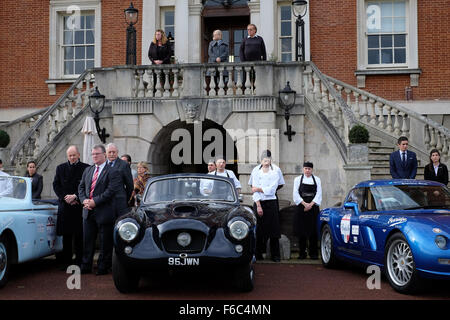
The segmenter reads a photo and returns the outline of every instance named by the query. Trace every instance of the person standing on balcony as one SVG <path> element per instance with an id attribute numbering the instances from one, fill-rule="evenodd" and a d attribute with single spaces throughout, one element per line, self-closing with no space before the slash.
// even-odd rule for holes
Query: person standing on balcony
<path id="1" fill-rule="evenodd" d="M 32 178 L 32 199 L 41 199 L 41 193 L 43 189 L 43 176 L 38 174 L 37 171 L 36 162 L 32 160 L 27 162 L 27 171 L 24 177 L 28 177 Z"/>
<path id="2" fill-rule="evenodd" d="M 213 33 L 213 40 L 209 43 L 208 50 L 208 63 L 215 63 L 228 62 L 228 58 L 229 52 L 228 44 L 222 40 L 222 30 L 215 30 Z M 218 71 L 216 71 L 214 77 L 215 83 L 217 87 L 220 81 L 219 76 L 220 75 Z M 228 83 L 228 71 L 223 71 L 224 83 Z M 207 76 L 210 75 L 208 70 Z"/>
<path id="3" fill-rule="evenodd" d="M 257 32 L 257 27 L 253 24 L 249 24 L 247 27 L 248 36 L 242 42 L 240 48 L 240 62 L 253 61 L 265 61 L 267 58 L 266 53 L 266 49 L 264 41 L 262 37 L 256 34 Z"/>
<path id="4" fill-rule="evenodd" d="M 390 173 L 393 179 L 415 179 L 417 171 L 417 159 L 415 153 L 407 150 L 409 142 L 407 137 L 402 136 L 398 139 L 397 143 L 399 150 L 394 152 L 390 154 Z"/>
<path id="5" fill-rule="evenodd" d="M 432 149 L 430 152 L 430 163 L 424 167 L 424 180 L 437 181 L 447 186 L 449 178 L 448 175 L 448 169 L 446 165 L 440 162 L 440 152 L 436 149 Z"/>
<path id="6" fill-rule="evenodd" d="M 150 45 L 148 53 L 148 56 L 152 63 L 156 65 L 165 64 L 170 64 L 170 59 L 172 54 L 170 44 L 163 30 L 157 29 L 155 33 L 153 40 Z"/>
<path id="7" fill-rule="evenodd" d="M 75 251 L 75 264 L 81 266 L 83 250 L 83 228 L 82 211 L 83 207 L 78 198 L 78 186 L 81 180 L 84 171 L 89 165 L 80 161 L 80 154 L 76 146 L 69 146 L 66 152 L 68 161 L 57 166 L 53 184 L 53 189 L 58 198 L 58 208 L 57 231 L 57 235 L 62 235 L 63 239 L 62 266 L 63 270 L 66 270 L 68 266 L 72 264 L 72 259 L 73 251 Z"/>
<path id="8" fill-rule="evenodd" d="M 317 219 L 320 209 L 319 207 L 322 200 L 322 190 L 320 178 L 312 174 L 313 170 L 313 163 L 306 161 L 303 166 L 303 174 L 294 179 L 293 194 L 293 200 L 297 207 L 297 211 L 294 216 L 294 235 L 297 235 L 299 240 L 299 259 L 306 259 L 306 250 L 308 246 L 309 257 L 312 259 L 318 259 L 318 253 Z"/>

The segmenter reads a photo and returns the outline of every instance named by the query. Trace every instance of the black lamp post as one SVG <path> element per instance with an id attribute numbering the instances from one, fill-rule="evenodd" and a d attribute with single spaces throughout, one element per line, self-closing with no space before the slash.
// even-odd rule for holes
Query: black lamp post
<path id="1" fill-rule="evenodd" d="M 130 7 L 124 10 L 125 20 L 128 25 L 127 29 L 126 48 L 126 65 L 136 65 L 136 30 L 134 26 L 138 20 L 138 9 L 134 8 L 132 1 Z"/>
<path id="2" fill-rule="evenodd" d="M 289 126 L 290 111 L 294 106 L 295 105 L 296 95 L 296 91 L 292 90 L 288 81 L 286 86 L 283 90 L 279 91 L 279 95 L 280 105 L 284 110 L 285 114 L 286 125 L 287 131 L 283 133 L 288 136 L 288 140 L 292 142 L 292 136 L 296 134 L 296 132 L 291 130 L 293 129 L 292 128 L 290 124 Z"/>
<path id="3" fill-rule="evenodd" d="M 305 47 L 304 43 L 305 39 L 304 24 L 305 24 L 302 18 L 306 15 L 307 9 L 307 0 L 293 0 L 292 3 L 293 13 L 296 18 L 296 61 L 305 61 Z M 299 39 L 299 28 L 301 28 L 301 39 Z M 301 52 L 298 52 L 300 48 Z"/>
<path id="4" fill-rule="evenodd" d="M 89 106 L 91 110 L 94 115 L 94 119 L 96 126 L 97 132 L 101 141 L 106 144 L 106 138 L 110 136 L 110 135 L 106 133 L 106 129 L 104 128 L 101 129 L 99 124 L 99 120 L 100 120 L 99 114 L 103 111 L 105 103 L 105 96 L 101 94 L 98 90 L 97 86 L 93 94 L 89 96 Z"/>

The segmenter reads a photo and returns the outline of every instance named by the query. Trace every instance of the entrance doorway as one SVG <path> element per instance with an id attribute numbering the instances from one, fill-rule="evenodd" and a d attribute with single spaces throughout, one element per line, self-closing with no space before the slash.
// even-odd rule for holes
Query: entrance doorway
<path id="1" fill-rule="evenodd" d="M 245 37 L 247 37 L 247 26 L 250 22 L 250 16 L 243 11 L 241 7 L 240 11 L 235 11 L 231 10 L 215 12 L 213 17 L 210 12 L 204 12 L 203 24 L 202 55 L 202 62 L 206 63 L 208 60 L 208 47 L 209 43 L 212 39 L 212 34 L 214 30 L 220 29 L 223 34 L 223 41 L 229 45 L 229 57 L 228 62 L 240 62 L 239 53 L 240 44 Z M 240 14 L 238 15 L 226 16 L 231 14 Z M 225 16 L 219 16 L 222 14 Z"/>
<path id="2" fill-rule="evenodd" d="M 226 161 L 226 169 L 232 170 L 238 178 L 237 165 L 237 150 L 234 142 L 223 127 L 211 120 L 205 120 L 194 129 L 195 124 L 190 124 L 177 120 L 162 128 L 153 140 L 152 144 L 149 151 L 148 160 L 150 167 L 151 176 L 176 173 L 207 173 L 207 163 L 210 157 L 215 157 L 222 156 Z M 217 145 L 223 145 L 222 149 L 213 147 Z"/>

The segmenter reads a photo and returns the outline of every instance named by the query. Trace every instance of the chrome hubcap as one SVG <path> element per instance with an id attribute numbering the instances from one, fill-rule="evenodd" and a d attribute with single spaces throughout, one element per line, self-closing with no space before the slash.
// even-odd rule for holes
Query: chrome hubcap
<path id="1" fill-rule="evenodd" d="M 4 275 L 6 269 L 7 261 L 6 249 L 4 245 L 1 242 L 0 245 L 0 279 L 2 279 Z"/>
<path id="2" fill-rule="evenodd" d="M 396 285 L 401 286 L 405 286 L 411 280 L 414 270 L 414 262 L 411 250 L 408 244 L 401 240 L 397 240 L 389 247 L 387 265 L 389 275 L 392 280 Z"/>

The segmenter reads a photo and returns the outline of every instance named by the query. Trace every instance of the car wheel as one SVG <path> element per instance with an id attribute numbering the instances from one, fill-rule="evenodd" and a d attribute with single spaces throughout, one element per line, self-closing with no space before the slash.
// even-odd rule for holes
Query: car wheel
<path id="1" fill-rule="evenodd" d="M 333 240 L 333 238 L 330 227 L 327 223 L 322 229 L 321 233 L 320 242 L 321 257 L 322 263 L 326 268 L 333 268 L 337 266 L 337 260 L 334 253 Z"/>
<path id="2" fill-rule="evenodd" d="M 113 255 L 112 268 L 114 284 L 118 291 L 122 293 L 128 293 L 133 292 L 137 290 L 139 284 L 140 276 L 127 270 L 123 264 L 119 259 L 116 254 L 114 249 Z"/>
<path id="3" fill-rule="evenodd" d="M 10 270 L 10 266 L 9 249 L 8 251 L 9 245 L 7 239 L 4 237 L 0 237 L 0 288 L 4 287 L 6 284 L 8 280 L 9 270 Z"/>
<path id="4" fill-rule="evenodd" d="M 410 293 L 417 292 L 421 286 L 421 282 L 418 276 L 411 248 L 403 234 L 397 233 L 392 236 L 388 241 L 385 250 L 385 272 L 389 282 L 395 290 L 401 293 Z"/>
<path id="5" fill-rule="evenodd" d="M 249 292 L 253 290 L 254 286 L 254 278 L 255 278 L 253 265 L 254 264 L 250 263 L 245 265 L 237 267 L 234 274 L 235 279 L 235 286 L 239 291 L 244 292 Z"/>

